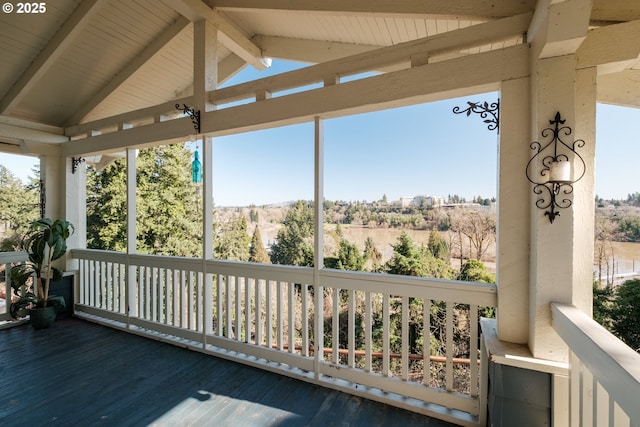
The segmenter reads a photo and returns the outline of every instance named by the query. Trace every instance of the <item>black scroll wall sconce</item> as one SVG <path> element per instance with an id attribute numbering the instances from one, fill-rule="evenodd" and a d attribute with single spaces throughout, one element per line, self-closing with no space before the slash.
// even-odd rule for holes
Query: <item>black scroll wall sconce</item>
<path id="1" fill-rule="evenodd" d="M 533 193 L 539 196 L 535 204 L 538 208 L 544 210 L 551 223 L 560 215 L 559 209 L 569 208 L 572 204 L 571 195 L 573 191 L 573 184 L 578 181 L 584 176 L 586 168 L 584 160 L 576 150 L 585 146 L 585 141 L 580 139 L 567 143 L 562 138 L 572 135 L 572 129 L 568 126 L 564 126 L 566 120 L 561 118 L 560 112 L 557 112 L 554 119 L 549 121 L 551 126 L 542 130 L 541 134 L 543 138 L 550 139 L 546 144 L 535 141 L 531 143 L 530 147 L 535 153 L 528 163 L 526 169 L 526 176 L 533 185 Z"/>

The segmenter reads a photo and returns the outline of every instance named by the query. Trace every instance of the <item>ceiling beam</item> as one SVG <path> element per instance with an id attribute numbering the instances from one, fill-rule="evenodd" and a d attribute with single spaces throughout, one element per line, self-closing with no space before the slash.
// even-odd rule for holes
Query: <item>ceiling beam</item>
<path id="1" fill-rule="evenodd" d="M 247 94 L 252 94 L 267 91 L 272 93 L 324 81 L 334 76 L 346 76 L 369 71 L 382 69 L 400 63 L 409 64 L 413 55 L 435 54 L 472 47 L 505 39 L 514 35 L 524 33 L 531 20 L 531 14 L 528 13 L 476 25 L 441 34 L 381 48 L 319 64 L 313 66 L 276 75 L 225 88 L 218 89 L 210 94 L 210 101 L 215 104 L 225 103 L 247 98 Z"/>
<path id="2" fill-rule="evenodd" d="M 535 56 L 540 59 L 574 54 L 588 35 L 591 12 L 591 0 L 540 0 L 527 34 L 528 40 L 531 44 Z"/>
<path id="3" fill-rule="evenodd" d="M 13 85 L 0 102 L 0 114 L 6 114 L 16 107 L 19 103 L 38 82 L 45 74 L 55 62 L 78 37 L 94 15 L 107 0 L 84 0 L 78 6 L 36 58 Z"/>
<path id="4" fill-rule="evenodd" d="M 591 15 L 591 21 L 614 22 L 624 22 L 636 20 L 640 20 L 640 9 L 637 0 L 593 0 L 593 5 Z"/>
<path id="5" fill-rule="evenodd" d="M 120 71 L 88 101 L 67 120 L 66 126 L 74 125 L 81 122 L 81 120 L 103 101 L 130 77 L 189 25 L 190 21 L 183 17 L 179 17 L 173 24 L 154 39 L 152 43 L 147 46 L 140 52 Z"/>
<path id="6" fill-rule="evenodd" d="M 250 40 L 248 35 L 223 14 L 213 9 L 200 0 L 162 0 L 169 6 L 193 22 L 205 19 L 209 20 L 218 31 L 219 41 L 226 47 L 245 61 L 259 70 L 267 68 L 271 63 L 264 58 L 260 49 Z"/>
<path id="7" fill-rule="evenodd" d="M 201 113 L 202 133 L 213 137 L 310 121 L 316 116 L 327 118 L 367 112 L 494 90 L 498 89 L 500 81 L 525 77 L 529 72 L 529 50 L 527 45 L 519 45 L 514 47 L 473 55 L 449 61 L 430 64 L 321 88 L 223 109 Z M 72 156 L 119 151 L 125 148 L 157 145 L 169 141 L 183 140 L 194 132 L 189 118 L 182 118 L 71 141 L 63 145 L 63 155 Z M 460 74 L 460 70 L 474 71 Z"/>
<path id="8" fill-rule="evenodd" d="M 361 53 L 375 49 L 381 48 L 383 46 L 314 40 L 258 35 L 251 40 L 260 47 L 263 53 L 266 57 L 312 63 L 321 63 Z"/>
<path id="9" fill-rule="evenodd" d="M 393 17 L 397 16 L 406 18 L 415 17 L 452 17 L 470 19 L 495 19 L 530 12 L 535 9 L 536 0 L 461 0 L 453 1 L 431 0 L 337 0 L 242 0 L 213 0 L 212 4 L 215 8 L 224 11 L 257 11 L 263 13 L 275 12 L 300 13 L 319 13 L 331 15 L 342 15 L 346 14 L 367 16 L 378 15 Z"/>
<path id="10" fill-rule="evenodd" d="M 587 37 L 576 52 L 577 68 L 583 68 L 595 66 L 599 66 L 599 72 L 611 69 L 611 64 L 622 64 L 622 69 L 628 69 L 634 66 L 640 56 L 640 20 L 612 25 L 594 29 L 589 32 Z"/>

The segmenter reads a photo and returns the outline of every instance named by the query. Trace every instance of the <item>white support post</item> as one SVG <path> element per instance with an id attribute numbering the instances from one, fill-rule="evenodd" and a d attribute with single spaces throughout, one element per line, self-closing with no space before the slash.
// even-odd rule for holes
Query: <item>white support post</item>
<path id="1" fill-rule="evenodd" d="M 126 170 L 127 204 L 126 208 L 127 210 L 127 254 L 132 255 L 136 253 L 137 230 L 136 227 L 136 211 L 137 207 L 136 200 L 136 158 L 137 150 L 128 148 L 126 152 Z M 130 318 L 138 316 L 138 305 L 136 301 L 136 282 L 136 267 L 132 265 L 127 261 L 126 270 L 126 285 L 125 298 L 127 302 L 126 310 L 128 322 L 128 328 L 130 325 Z"/>
<path id="2" fill-rule="evenodd" d="M 324 188 L 324 137 L 323 122 L 321 118 L 315 116 L 314 123 L 314 293 L 315 298 L 314 321 L 315 330 L 314 351 L 314 368 L 316 380 L 320 378 L 320 365 L 323 359 L 324 344 L 323 293 L 323 287 L 320 281 L 320 271 L 323 267 L 323 227 L 324 223 L 323 216 Z"/>
<path id="3" fill-rule="evenodd" d="M 588 35 L 591 2 L 587 0 L 567 1 L 544 0 L 539 3 L 527 35 L 531 50 L 531 141 L 538 141 L 544 144 L 551 143 L 548 130 L 543 136 L 544 129 L 553 128 L 551 122 L 558 111 L 565 122 L 560 125 L 572 129 L 570 136 L 563 132 L 562 140 L 570 145 L 581 138 L 586 144 L 576 150 L 585 162 L 585 174 L 573 187 L 572 193 L 565 196 L 572 202 L 570 207 L 560 209 L 560 215 L 551 223 L 544 210 L 535 205 L 540 195 L 534 194 L 530 185 L 531 231 L 529 322 L 529 348 L 535 358 L 564 362 L 568 361 L 568 348 L 552 328 L 550 302 L 570 303 L 591 314 L 593 243 L 594 181 L 596 78 L 596 67 L 577 67 L 576 50 Z M 568 160 L 576 167 L 578 163 L 575 155 Z"/>
<path id="4" fill-rule="evenodd" d="M 497 281 L 500 291 L 497 314 L 499 340 L 515 343 L 526 344 L 528 340 L 529 326 L 529 261 L 530 211 L 528 205 L 530 200 L 531 188 L 524 176 L 523 168 L 527 163 L 531 154 L 530 143 L 530 78 L 526 77 L 502 82 L 500 97 L 500 123 L 498 161 L 497 250 L 499 262 L 497 266 Z M 522 179 L 511 179 L 518 176 Z"/>
<path id="5" fill-rule="evenodd" d="M 193 109 L 200 112 L 200 118 L 207 111 L 214 108 L 208 102 L 208 92 L 216 89 L 218 78 L 217 30 L 207 18 L 194 23 L 194 66 L 193 70 L 194 104 Z M 206 335 L 213 330 L 213 274 L 206 272 L 206 260 L 213 257 L 213 147 L 212 138 L 202 137 L 203 151 L 203 182 L 202 186 L 203 192 L 203 238 L 203 276 L 204 280 L 202 294 L 203 300 L 202 321 L 202 346 L 206 347 Z"/>

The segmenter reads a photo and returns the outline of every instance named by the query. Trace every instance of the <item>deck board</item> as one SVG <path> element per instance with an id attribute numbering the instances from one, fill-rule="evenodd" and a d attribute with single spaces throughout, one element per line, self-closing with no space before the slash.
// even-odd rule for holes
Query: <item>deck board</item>
<path id="1" fill-rule="evenodd" d="M 35 332 L 28 324 L 0 331 L 0 426 L 40 425 L 143 426 L 341 426 L 453 426 L 447 423 L 397 408 L 197 352 L 163 343 L 73 318 L 57 321 L 51 329 Z"/>

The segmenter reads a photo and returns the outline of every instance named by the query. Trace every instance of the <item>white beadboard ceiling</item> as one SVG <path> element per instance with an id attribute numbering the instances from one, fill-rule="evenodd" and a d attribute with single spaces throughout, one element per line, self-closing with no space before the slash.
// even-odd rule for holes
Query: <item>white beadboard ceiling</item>
<path id="1" fill-rule="evenodd" d="M 377 1 L 299 0 L 221 0 L 215 1 L 181 0 L 57 0 L 46 2 L 47 11 L 42 14 L 0 13 L 0 116 L 4 121 L 24 119 L 45 125 L 65 127 L 155 105 L 191 94 L 193 66 L 193 25 L 184 12 L 185 7 L 196 13 L 213 13 L 225 26 L 220 29 L 230 28 L 259 51 L 280 59 L 317 62 L 378 47 L 387 46 L 444 33 L 499 18 L 533 11 L 536 0 L 461 0 L 453 2 L 430 0 Z M 592 15 L 594 25 L 640 19 L 638 8 L 624 8 L 625 1 L 619 1 L 618 9 L 603 0 L 595 0 Z M 247 64 L 219 36 L 220 79 L 225 80 Z M 441 59 L 471 54 L 521 43 L 523 37 L 515 37 L 510 40 L 448 53 Z"/>

